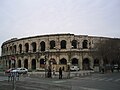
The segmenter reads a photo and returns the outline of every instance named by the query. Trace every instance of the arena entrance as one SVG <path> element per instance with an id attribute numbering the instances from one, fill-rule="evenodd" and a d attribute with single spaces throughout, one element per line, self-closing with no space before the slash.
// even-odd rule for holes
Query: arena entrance
<path id="1" fill-rule="evenodd" d="M 86 59 L 83 59 L 83 70 L 90 70 L 90 60 L 88 58 L 84 58 Z"/>
<path id="2" fill-rule="evenodd" d="M 45 68 L 45 59 L 40 59 L 40 68 Z"/>
<path id="3" fill-rule="evenodd" d="M 36 60 L 34 59 L 32 59 L 31 67 L 32 66 L 31 68 L 34 70 L 36 69 Z"/>
<path id="4" fill-rule="evenodd" d="M 78 59 L 74 58 L 72 60 L 72 65 L 78 65 Z"/>
<path id="5" fill-rule="evenodd" d="M 25 59 L 24 62 L 24 68 L 27 68 L 28 70 L 28 59 Z"/>
<path id="6" fill-rule="evenodd" d="M 67 61 L 65 58 L 62 58 L 59 63 L 61 65 L 58 67 L 61 67 L 63 71 L 66 71 Z M 59 68 L 58 69 L 59 71 Z"/>
<path id="7" fill-rule="evenodd" d="M 18 60 L 18 66 L 20 69 L 21 65 L 21 60 Z"/>
<path id="8" fill-rule="evenodd" d="M 99 70 L 99 62 L 100 64 L 99 59 L 95 59 L 94 62 L 94 70 L 95 72 L 99 72 L 100 68 Z"/>

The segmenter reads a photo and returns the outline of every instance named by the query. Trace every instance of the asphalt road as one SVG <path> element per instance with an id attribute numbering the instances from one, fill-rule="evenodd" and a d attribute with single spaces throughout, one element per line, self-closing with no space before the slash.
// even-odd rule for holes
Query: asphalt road
<path id="1" fill-rule="evenodd" d="M 81 77 L 77 77 L 69 79 L 61 79 L 61 80 L 57 78 L 43 78 L 31 77 L 27 77 L 21 76 L 19 81 L 16 81 L 16 90 L 120 90 L 120 73 L 116 72 L 114 73 L 99 74 L 97 73 L 93 74 L 90 76 Z M 12 87 L 12 82 L 8 82 L 7 79 L 8 78 L 4 76 L 0 76 L 0 90 L 13 90 Z"/>

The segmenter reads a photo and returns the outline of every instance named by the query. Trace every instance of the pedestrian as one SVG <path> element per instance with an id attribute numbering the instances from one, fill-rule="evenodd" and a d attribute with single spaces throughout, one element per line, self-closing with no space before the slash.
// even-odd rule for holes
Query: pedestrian
<path id="1" fill-rule="evenodd" d="M 51 69 L 52 68 L 48 67 L 48 78 L 49 78 L 53 77 L 51 75 Z"/>
<path id="2" fill-rule="evenodd" d="M 17 71 L 16 74 L 17 80 L 19 80 L 19 73 Z"/>
<path id="3" fill-rule="evenodd" d="M 64 72 L 64 65 L 62 69 Z"/>
<path id="4" fill-rule="evenodd" d="M 60 66 L 59 71 L 59 79 L 62 79 L 62 70 Z"/>
<path id="5" fill-rule="evenodd" d="M 114 68 L 112 64 L 111 69 L 112 74 L 114 72 Z"/>
<path id="6" fill-rule="evenodd" d="M 8 83 L 11 79 L 11 73 L 8 73 Z"/>
<path id="7" fill-rule="evenodd" d="M 55 75 L 55 68 L 53 66 L 53 75 Z"/>
<path id="8" fill-rule="evenodd" d="M 67 71 L 68 73 L 67 77 L 69 80 L 70 76 L 70 66 L 68 65 Z"/>
<path id="9" fill-rule="evenodd" d="M 119 67 L 118 65 L 117 71 L 119 72 Z"/>
<path id="10" fill-rule="evenodd" d="M 104 66 L 102 66 L 102 72 L 104 75 Z"/>

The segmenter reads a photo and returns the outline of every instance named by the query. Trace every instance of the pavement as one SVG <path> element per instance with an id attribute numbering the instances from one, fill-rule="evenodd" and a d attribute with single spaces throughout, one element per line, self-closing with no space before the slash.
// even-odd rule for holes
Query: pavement
<path id="1" fill-rule="evenodd" d="M 90 76 L 93 72 L 94 74 L 94 71 L 88 70 L 89 71 L 85 70 L 87 71 L 72 71 L 70 72 L 70 76 L 71 78 L 75 77 L 79 77 Z M 29 76 L 33 77 L 31 76 L 38 77 L 44 78 L 45 76 L 45 72 L 28 72 L 28 76 Z M 55 75 L 52 74 L 52 78 L 59 78 L 59 72 L 55 72 Z M 63 72 L 63 78 L 68 78 L 69 72 Z"/>
<path id="2" fill-rule="evenodd" d="M 63 72 L 63 79 L 59 81 L 58 82 L 59 78 L 59 74 L 57 71 L 54 76 L 53 74 L 52 77 L 53 78 L 46 78 L 45 80 L 45 72 L 28 72 L 28 74 L 22 75 L 20 77 L 20 81 L 17 81 L 16 86 L 16 90 L 35 90 L 37 89 L 32 88 L 32 84 L 31 83 L 34 83 L 34 86 L 33 87 L 36 85 L 38 87 L 42 89 L 38 89 L 40 90 L 44 90 L 42 88 L 49 88 L 51 90 L 53 89 L 53 84 L 52 86 L 51 81 L 56 84 L 64 82 L 65 79 L 66 81 L 68 74 L 68 72 Z M 0 90 L 13 90 L 13 85 L 12 81 L 8 82 L 8 79 L 7 74 L 3 73 L 5 72 L 0 72 Z M 94 71 L 75 71 L 73 72 L 74 71 L 70 72 L 70 76 L 71 78 L 76 77 L 82 77 L 86 76 L 91 75 L 91 73 Z M 62 84 L 62 87 L 58 85 L 54 85 L 54 89 L 56 90 L 60 89 L 58 90 L 70 90 L 70 88 L 68 87 L 64 87 Z M 36 81 L 34 82 L 34 80 L 39 80 L 39 79 L 42 80 L 42 78 L 45 83 L 42 82 L 43 83 L 38 82 L 40 83 L 36 83 Z M 29 83 L 31 84 L 27 84 L 30 82 L 27 81 L 26 83 L 26 80 L 29 80 L 31 81 L 31 77 L 32 78 L 32 82 Z M 42 86 L 37 85 L 39 84 Z M 47 81 L 48 84 L 46 84 Z M 24 81 L 24 86 L 23 84 Z M 49 82 L 50 80 L 50 84 Z"/>
<path id="3" fill-rule="evenodd" d="M 101 74 L 99 73 L 93 73 L 93 74 L 80 77 L 75 77 L 68 79 L 59 79 L 56 75 L 56 78 L 38 78 L 41 73 L 44 74 L 44 72 L 34 72 L 33 76 L 32 74 L 31 76 L 30 73 L 27 75 L 21 75 L 19 80 L 17 81 L 16 82 L 16 90 L 108 90 L 106 89 L 111 90 L 120 90 L 120 73 L 118 72 Z M 13 82 L 8 82 L 6 77 L 4 76 L 0 76 L 0 90 L 13 90 L 12 83 Z M 75 75 L 75 72 L 71 72 L 74 73 Z M 56 73 L 57 75 L 59 74 L 57 73 Z"/>
<path id="4" fill-rule="evenodd" d="M 51 84 L 51 81 L 54 83 L 54 90 L 70 90 L 71 87 L 66 87 L 65 85 L 65 88 L 62 84 L 62 87 L 58 85 L 55 85 L 56 84 L 61 83 L 67 80 L 71 80 L 69 79 L 67 79 L 68 73 L 69 72 L 63 72 L 63 79 L 59 81 L 59 74 L 57 71 L 54 76 L 53 74 L 52 77 L 53 78 L 46 78 L 45 80 L 45 72 L 28 72 L 28 74 L 22 75 L 20 76 L 20 80 L 16 82 L 16 90 L 38 90 L 34 88 L 35 86 L 39 88 L 39 90 L 45 90 L 42 88 L 50 88 L 48 89 L 53 90 L 53 84 Z M 4 72 L 0 72 L 0 90 L 13 90 L 13 83 L 12 81 L 8 82 L 8 78 L 6 74 Z M 90 76 L 93 71 L 75 71 L 73 72 L 74 71 L 70 72 L 70 76 L 71 78 L 75 77 L 79 77 Z M 41 83 L 38 81 L 40 80 L 44 81 Z M 30 80 L 31 82 L 26 81 L 26 80 Z M 34 86 L 32 86 L 33 84 L 31 83 L 34 83 Z M 36 80 L 38 80 L 37 84 L 36 81 Z M 32 78 L 32 82 L 31 80 Z M 50 84 L 49 82 L 50 80 Z M 47 85 L 46 83 L 47 81 Z M 31 84 L 28 84 L 29 83 Z M 42 86 L 39 86 L 40 85 Z"/>

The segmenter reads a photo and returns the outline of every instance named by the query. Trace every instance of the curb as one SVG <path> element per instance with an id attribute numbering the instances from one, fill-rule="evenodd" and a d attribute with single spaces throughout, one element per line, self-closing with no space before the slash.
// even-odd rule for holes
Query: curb
<path id="1" fill-rule="evenodd" d="M 82 71 L 80 72 L 71 72 L 70 75 L 71 79 L 73 77 L 77 77 L 90 76 L 92 72 L 88 71 Z M 45 78 L 45 73 L 41 72 L 29 72 L 28 75 L 30 77 L 34 77 Z M 56 72 L 56 75 L 52 75 L 52 78 L 59 78 L 59 74 L 60 73 Z M 68 72 L 63 72 L 63 78 L 67 78 L 68 76 Z"/>

